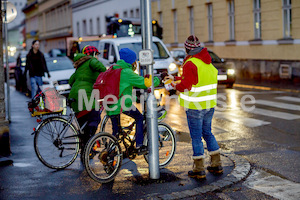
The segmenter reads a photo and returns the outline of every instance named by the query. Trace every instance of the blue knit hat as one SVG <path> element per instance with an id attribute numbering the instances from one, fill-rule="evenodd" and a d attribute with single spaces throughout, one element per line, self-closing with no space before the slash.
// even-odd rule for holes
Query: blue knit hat
<path id="1" fill-rule="evenodd" d="M 119 51 L 120 57 L 120 59 L 123 59 L 126 63 L 133 64 L 137 59 L 136 53 L 128 48 L 123 48 Z"/>

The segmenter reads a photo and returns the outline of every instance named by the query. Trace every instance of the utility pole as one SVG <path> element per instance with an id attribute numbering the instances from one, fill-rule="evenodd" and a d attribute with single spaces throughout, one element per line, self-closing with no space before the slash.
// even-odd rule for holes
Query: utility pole
<path id="1" fill-rule="evenodd" d="M 9 156 L 11 152 L 10 151 L 9 129 L 9 123 L 6 119 L 5 99 L 5 92 L 4 85 L 5 79 L 3 63 L 3 31 L 2 26 L 3 28 L 3 23 L 2 0 L 0 0 L 0 14 L 1 12 L 0 19 L 0 25 L 1 23 L 0 30 L 0 36 L 1 34 L 0 43 L 0 157 L 3 156 Z"/>
<path id="2" fill-rule="evenodd" d="M 152 43 L 152 28 L 151 5 L 151 0 L 141 0 L 140 3 L 141 3 L 142 25 L 142 30 L 143 50 L 139 52 L 139 57 L 141 65 L 147 65 L 147 73 L 151 75 L 152 78 L 151 93 L 148 95 L 146 103 L 146 116 L 148 139 L 149 161 L 149 174 L 151 179 L 160 179 L 159 164 L 158 139 L 158 133 L 157 110 L 157 103 L 156 99 L 154 95 L 153 64 L 154 64 L 153 58 Z"/>

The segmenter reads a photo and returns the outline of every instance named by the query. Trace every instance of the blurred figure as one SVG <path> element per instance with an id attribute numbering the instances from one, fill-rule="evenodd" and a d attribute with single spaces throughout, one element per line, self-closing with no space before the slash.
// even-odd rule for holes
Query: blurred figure
<path id="1" fill-rule="evenodd" d="M 32 98 L 42 89 L 40 88 L 43 84 L 42 78 L 46 72 L 48 76 L 49 79 L 51 77 L 47 67 L 44 55 L 39 49 L 39 41 L 35 40 L 32 42 L 32 46 L 29 52 L 26 57 L 26 66 L 24 74 L 25 78 L 26 76 L 27 71 L 29 71 L 29 74 L 31 86 L 31 98 Z"/>

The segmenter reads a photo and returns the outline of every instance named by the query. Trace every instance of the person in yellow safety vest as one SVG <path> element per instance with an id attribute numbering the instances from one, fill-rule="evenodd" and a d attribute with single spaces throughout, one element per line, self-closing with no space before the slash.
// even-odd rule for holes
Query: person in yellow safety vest
<path id="1" fill-rule="evenodd" d="M 205 179 L 206 175 L 204 165 L 204 150 L 202 138 L 205 140 L 211 159 L 211 165 L 207 167 L 208 171 L 214 174 L 219 174 L 223 173 L 222 163 L 220 157 L 220 148 L 214 136 L 211 131 L 211 125 L 215 107 L 217 103 L 217 76 L 218 72 L 211 62 L 211 58 L 206 48 L 202 48 L 199 40 L 196 36 L 192 35 L 187 38 L 185 45 L 187 55 L 183 63 L 183 73 L 182 77 L 174 77 L 169 75 L 164 78 L 173 80 L 172 84 L 173 88 L 180 92 L 179 98 L 179 102 L 186 110 L 187 119 L 191 137 L 192 138 L 193 154 L 194 165 L 193 166 L 193 170 L 188 172 L 189 177 L 201 179 Z"/>

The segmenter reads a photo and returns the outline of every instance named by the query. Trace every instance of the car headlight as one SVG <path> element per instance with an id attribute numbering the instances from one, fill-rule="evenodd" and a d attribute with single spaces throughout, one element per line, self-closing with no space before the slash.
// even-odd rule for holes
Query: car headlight
<path id="1" fill-rule="evenodd" d="M 169 70 L 172 71 L 176 70 L 176 66 L 177 67 L 175 63 L 171 63 L 169 66 Z"/>
<path id="2" fill-rule="evenodd" d="M 232 75 L 235 74 L 235 70 L 233 69 L 228 69 L 227 72 L 228 75 Z"/>

